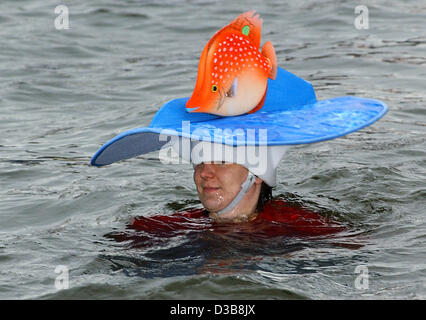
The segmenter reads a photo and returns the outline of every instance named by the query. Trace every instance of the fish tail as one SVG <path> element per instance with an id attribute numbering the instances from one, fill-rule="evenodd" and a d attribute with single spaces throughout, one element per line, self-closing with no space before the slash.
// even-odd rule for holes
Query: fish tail
<path id="1" fill-rule="evenodd" d="M 274 48 L 271 42 L 267 41 L 263 46 L 261 54 L 267 58 L 268 58 L 270 65 L 270 71 L 268 75 L 268 77 L 272 79 L 273 81 L 276 77 L 277 71 L 277 60 Z"/>

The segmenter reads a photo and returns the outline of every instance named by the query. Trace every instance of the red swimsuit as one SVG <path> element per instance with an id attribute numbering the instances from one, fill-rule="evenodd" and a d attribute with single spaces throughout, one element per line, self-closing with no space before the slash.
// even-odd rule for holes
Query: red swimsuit
<path id="1" fill-rule="evenodd" d="M 284 201 L 278 199 L 265 204 L 264 209 L 253 221 L 245 223 L 221 224 L 213 222 L 208 216 L 208 213 L 203 209 L 192 209 L 184 212 L 180 212 L 170 215 L 159 215 L 148 217 L 138 217 L 133 220 L 129 228 L 139 231 L 144 231 L 152 235 L 163 237 L 169 237 L 194 231 L 210 230 L 214 232 L 224 233 L 233 232 L 243 232 L 254 233 L 262 237 L 289 236 L 316 236 L 332 234 L 345 230 L 344 226 L 335 221 L 332 221 L 317 213 L 289 204 Z"/>

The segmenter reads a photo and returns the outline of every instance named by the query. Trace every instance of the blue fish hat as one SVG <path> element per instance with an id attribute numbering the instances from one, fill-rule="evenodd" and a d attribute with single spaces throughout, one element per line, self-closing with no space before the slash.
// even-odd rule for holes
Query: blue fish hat
<path id="1" fill-rule="evenodd" d="M 312 84 L 279 67 L 275 81 L 268 78 L 268 87 L 263 108 L 254 113 L 228 117 L 222 117 L 205 113 L 187 113 L 185 105 L 189 98 L 181 98 L 169 101 L 156 114 L 148 127 L 138 128 L 124 132 L 109 141 L 98 150 L 91 160 L 91 164 L 95 166 L 107 165 L 117 161 L 131 158 L 167 147 L 171 147 L 184 159 L 195 165 L 204 161 L 227 161 L 241 164 L 254 174 L 260 177 L 270 186 L 275 186 L 276 167 L 290 145 L 308 144 L 337 138 L 371 125 L 387 112 L 388 108 L 382 101 L 351 96 L 345 96 L 317 101 Z M 218 151 L 222 145 L 224 150 Z M 263 155 L 257 157 L 252 154 Z"/>

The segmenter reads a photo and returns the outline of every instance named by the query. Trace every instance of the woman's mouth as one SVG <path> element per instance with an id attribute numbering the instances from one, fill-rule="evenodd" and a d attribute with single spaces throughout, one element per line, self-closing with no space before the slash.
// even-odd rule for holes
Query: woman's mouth
<path id="1" fill-rule="evenodd" d="M 221 188 L 217 187 L 203 187 L 203 192 L 206 193 L 215 193 Z"/>

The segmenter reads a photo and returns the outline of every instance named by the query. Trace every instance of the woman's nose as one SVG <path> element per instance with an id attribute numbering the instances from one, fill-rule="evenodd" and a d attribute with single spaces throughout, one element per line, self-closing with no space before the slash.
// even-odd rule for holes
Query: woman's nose
<path id="1" fill-rule="evenodd" d="M 200 172 L 200 176 L 205 179 L 208 178 L 214 177 L 214 168 L 213 164 L 206 163 L 202 163 L 204 164 L 201 164 Z"/>

